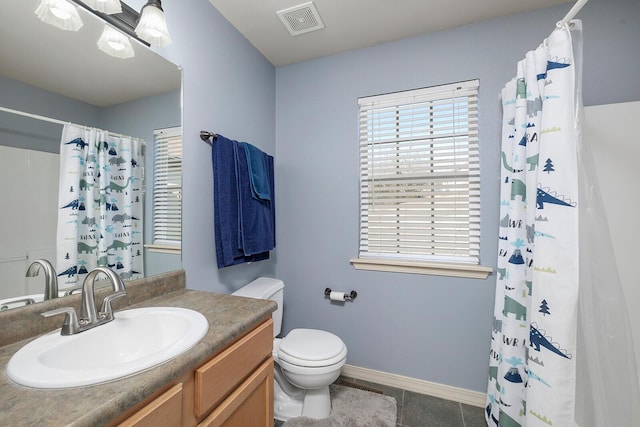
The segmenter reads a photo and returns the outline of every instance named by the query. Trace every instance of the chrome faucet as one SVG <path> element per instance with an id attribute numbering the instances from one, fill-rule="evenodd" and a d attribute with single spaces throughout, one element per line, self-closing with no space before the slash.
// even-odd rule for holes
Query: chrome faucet
<path id="1" fill-rule="evenodd" d="M 26 273 L 26 277 L 34 277 L 38 275 L 41 267 L 44 269 L 45 281 L 44 300 L 50 300 L 58 297 L 58 285 L 56 273 L 51 263 L 45 259 L 38 259 L 30 264 Z"/>
<path id="2" fill-rule="evenodd" d="M 82 301 L 81 320 L 86 320 L 88 325 L 94 325 L 105 323 L 113 319 L 113 314 L 111 306 L 111 301 L 116 298 L 121 297 L 126 295 L 126 291 L 125 286 L 121 278 L 111 269 L 107 267 L 97 267 L 87 274 L 83 283 L 82 294 Z M 114 291 L 114 293 L 105 297 L 100 313 L 97 312 L 95 303 L 94 290 L 94 283 L 99 273 L 105 274 L 111 283 Z"/>
<path id="3" fill-rule="evenodd" d="M 83 283 L 82 290 L 82 295 L 81 314 L 79 319 L 74 308 L 70 307 L 64 307 L 42 313 L 41 315 L 45 317 L 61 314 L 66 314 L 65 320 L 61 331 L 61 335 L 70 335 L 82 332 L 108 322 L 114 319 L 111 303 L 114 299 L 125 296 L 126 292 L 124 283 L 115 271 L 107 267 L 97 267 L 87 274 Z M 114 293 L 106 296 L 99 313 L 96 308 L 94 292 L 94 284 L 96 277 L 101 274 L 106 275 L 112 286 Z"/>

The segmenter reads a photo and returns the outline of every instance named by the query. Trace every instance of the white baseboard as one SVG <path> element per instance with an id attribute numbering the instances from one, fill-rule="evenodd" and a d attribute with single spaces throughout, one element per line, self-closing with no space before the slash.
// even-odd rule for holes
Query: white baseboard
<path id="1" fill-rule="evenodd" d="M 351 365 L 345 364 L 342 369 L 342 375 L 353 378 L 402 389 L 445 399 L 478 407 L 484 407 L 486 404 L 486 394 L 479 392 L 431 382 L 408 377 Z"/>

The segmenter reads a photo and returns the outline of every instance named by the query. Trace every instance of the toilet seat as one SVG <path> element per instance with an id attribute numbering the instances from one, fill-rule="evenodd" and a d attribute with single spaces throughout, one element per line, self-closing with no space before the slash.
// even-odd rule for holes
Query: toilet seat
<path id="1" fill-rule="evenodd" d="M 289 363 L 283 360 L 278 360 L 278 365 L 282 368 L 285 373 L 285 376 L 293 383 L 299 387 L 305 388 L 293 379 L 290 374 L 294 374 L 304 376 L 306 377 L 319 376 L 336 373 L 336 377 L 338 376 L 342 367 L 346 363 L 346 358 L 337 363 L 326 366 L 309 367 Z M 333 383 L 331 379 L 330 383 Z"/>
<path id="2" fill-rule="evenodd" d="M 335 335 L 326 331 L 311 329 L 298 328 L 289 332 L 286 337 L 281 340 L 278 347 L 278 359 L 288 364 L 303 367 L 328 367 L 339 363 L 345 359 L 347 354 L 347 348 L 343 341 Z"/>

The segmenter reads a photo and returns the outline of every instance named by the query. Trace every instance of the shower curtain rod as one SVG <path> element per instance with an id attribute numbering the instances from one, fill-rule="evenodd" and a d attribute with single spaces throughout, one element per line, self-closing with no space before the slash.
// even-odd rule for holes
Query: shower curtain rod
<path id="1" fill-rule="evenodd" d="M 64 125 L 68 123 L 64 121 L 48 117 L 20 111 L 0 106 L 0 111 L 27 117 L 47 122 L 57 124 Z"/>
<path id="2" fill-rule="evenodd" d="M 69 124 L 87 129 L 92 127 L 80 124 L 76 124 L 68 121 L 64 121 L 40 115 L 38 115 L 21 111 L 0 106 L 0 111 L 35 119 L 55 124 L 63 125 Z M 106 131 L 112 136 L 119 137 L 123 137 L 134 138 L 130 136 L 109 131 Z M 143 139 L 137 138 L 145 144 L 147 143 Z"/>
<path id="3" fill-rule="evenodd" d="M 589 0 L 578 0 L 565 16 L 565 17 L 555 25 L 559 28 L 560 28 L 568 23 L 572 20 L 588 1 Z"/>

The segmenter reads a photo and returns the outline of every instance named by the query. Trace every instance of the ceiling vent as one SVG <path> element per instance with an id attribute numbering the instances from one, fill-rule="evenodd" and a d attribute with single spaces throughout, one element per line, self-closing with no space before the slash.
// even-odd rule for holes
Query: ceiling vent
<path id="1" fill-rule="evenodd" d="M 278 11 L 277 14 L 280 18 L 285 26 L 292 36 L 296 36 L 302 34 L 322 29 L 325 27 L 314 5 L 311 1 L 299 5 Z"/>

